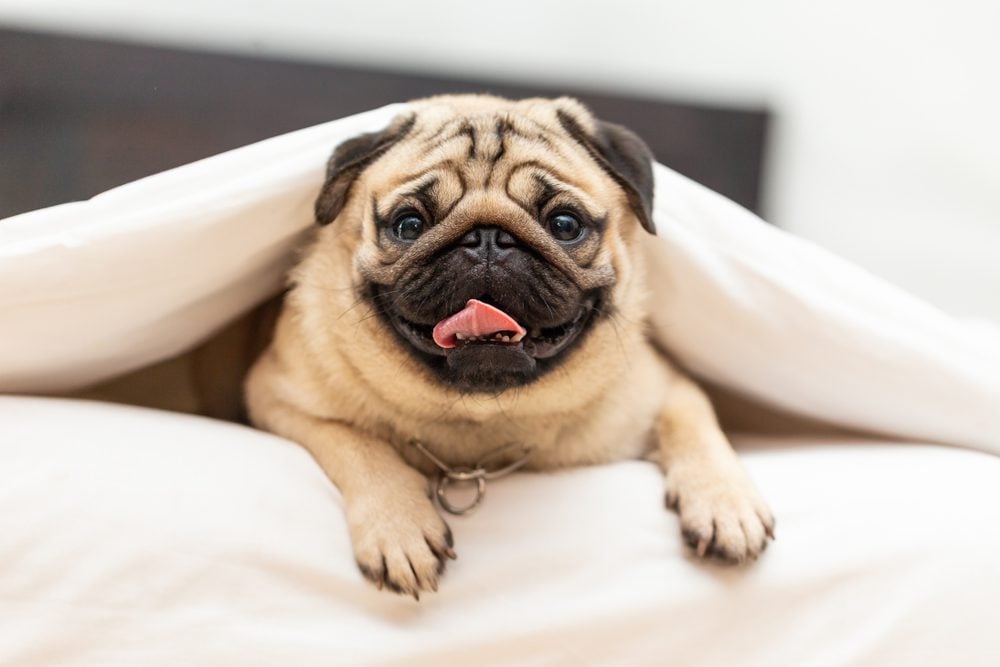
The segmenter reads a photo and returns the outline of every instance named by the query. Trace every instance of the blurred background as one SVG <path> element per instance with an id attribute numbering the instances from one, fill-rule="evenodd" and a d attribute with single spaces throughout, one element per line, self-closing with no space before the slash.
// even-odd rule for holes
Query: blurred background
<path id="1" fill-rule="evenodd" d="M 0 0 L 0 217 L 90 195 L 120 183 L 259 139 L 392 101 L 448 90 L 487 90 L 507 94 L 577 94 L 606 118 L 629 124 L 648 141 L 661 161 L 754 209 L 771 223 L 816 242 L 957 315 L 1000 321 L 1000 1 L 841 0 L 837 3 L 784 0 L 630 0 L 586 2 L 515 0 L 487 4 L 452 0 L 243 0 Z"/>

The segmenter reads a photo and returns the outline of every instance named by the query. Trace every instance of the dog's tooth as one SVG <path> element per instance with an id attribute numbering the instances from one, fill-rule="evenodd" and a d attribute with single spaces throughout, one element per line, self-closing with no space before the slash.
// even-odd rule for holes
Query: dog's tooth
<path id="1" fill-rule="evenodd" d="M 466 340 L 466 335 L 462 333 L 457 333 L 455 337 L 459 340 Z"/>
<path id="2" fill-rule="evenodd" d="M 508 343 L 511 341 L 510 336 L 506 335 L 502 336 L 502 341 L 506 343 Z"/>
<path id="3" fill-rule="evenodd" d="M 520 332 L 513 335 L 515 336 L 510 337 L 510 342 L 520 342 L 525 336 L 525 334 Z"/>

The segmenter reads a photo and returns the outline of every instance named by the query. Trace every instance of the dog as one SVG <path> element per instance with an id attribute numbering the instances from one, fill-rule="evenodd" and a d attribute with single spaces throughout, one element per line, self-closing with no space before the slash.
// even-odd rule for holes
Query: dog
<path id="1" fill-rule="evenodd" d="M 361 135 L 336 146 L 315 206 L 317 234 L 290 275 L 289 289 L 271 341 L 246 378 L 245 395 L 251 423 L 304 445 L 342 493 L 354 554 L 362 573 L 379 587 L 414 596 L 436 590 L 447 559 L 456 557 L 451 532 L 429 493 L 429 477 L 445 469 L 469 471 L 491 458 L 496 467 L 522 465 L 538 470 L 647 457 L 658 460 L 665 473 L 666 505 L 679 513 L 683 537 L 697 555 L 739 562 L 756 559 L 773 536 L 774 520 L 720 428 L 709 399 L 647 336 L 647 312 L 651 295 L 638 245 L 642 234 L 654 234 L 652 155 L 643 142 L 628 129 L 596 119 L 573 98 L 511 100 L 481 95 L 438 96 L 414 102 L 383 131 Z"/>

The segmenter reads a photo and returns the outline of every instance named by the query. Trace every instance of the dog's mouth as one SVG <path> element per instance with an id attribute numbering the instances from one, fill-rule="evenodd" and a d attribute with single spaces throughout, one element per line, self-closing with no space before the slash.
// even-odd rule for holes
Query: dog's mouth
<path id="1" fill-rule="evenodd" d="M 470 299 L 464 308 L 434 325 L 422 324 L 407 319 L 395 312 L 388 312 L 389 319 L 396 331 L 415 348 L 426 353 L 444 357 L 475 350 L 516 351 L 536 360 L 553 358 L 568 348 L 586 328 L 596 312 L 596 299 L 588 298 L 583 303 L 570 320 L 556 326 L 538 327 L 526 327 L 498 307 L 477 299 Z"/>
<path id="2" fill-rule="evenodd" d="M 516 353 L 534 360 L 550 359 L 567 350 L 587 327 L 597 311 L 597 298 L 586 298 L 572 317 L 559 325 L 541 327 L 519 322 L 500 308 L 480 299 L 469 299 L 464 308 L 434 324 L 424 324 L 407 319 L 394 309 L 388 307 L 383 311 L 395 330 L 412 346 L 421 352 L 455 361 L 476 352 Z"/>
<path id="3" fill-rule="evenodd" d="M 564 362 L 601 316 L 605 290 L 597 289 L 577 296 L 576 306 L 568 307 L 566 302 L 556 305 L 524 304 L 516 308 L 509 305 L 510 295 L 498 300 L 487 292 L 446 307 L 443 303 L 437 307 L 418 303 L 427 310 L 427 314 L 410 312 L 413 303 L 397 303 L 380 285 L 368 283 L 369 294 L 378 315 L 397 334 L 401 344 L 413 354 L 442 382 L 462 392 L 495 393 L 532 382 Z"/>

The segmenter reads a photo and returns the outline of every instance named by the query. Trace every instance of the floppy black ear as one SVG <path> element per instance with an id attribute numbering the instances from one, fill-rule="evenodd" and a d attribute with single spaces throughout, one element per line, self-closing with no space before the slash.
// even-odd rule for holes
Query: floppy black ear
<path id="1" fill-rule="evenodd" d="M 629 203 L 644 229 L 652 234 L 656 234 L 652 214 L 654 184 L 652 164 L 654 158 L 651 151 L 637 135 L 623 126 L 602 121 L 596 121 L 596 130 L 592 133 L 587 131 L 575 117 L 568 112 L 559 109 L 558 117 L 563 129 L 582 145 L 606 172 L 625 190 Z"/>
<path id="2" fill-rule="evenodd" d="M 387 151 L 407 134 L 413 127 L 415 120 L 415 114 L 396 118 L 384 131 L 361 134 L 338 145 L 328 162 L 325 181 L 315 205 L 316 222 L 322 226 L 334 220 L 345 205 L 352 185 L 363 170 Z"/>

